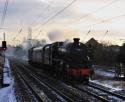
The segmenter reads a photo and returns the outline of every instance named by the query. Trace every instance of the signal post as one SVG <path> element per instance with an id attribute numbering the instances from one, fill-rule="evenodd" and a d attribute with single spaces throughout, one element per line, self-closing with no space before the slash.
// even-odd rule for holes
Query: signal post
<path id="1" fill-rule="evenodd" d="M 8 75 L 9 71 L 7 71 L 7 68 L 5 71 L 5 60 L 6 62 L 5 56 L 5 52 L 7 48 L 7 43 L 5 39 L 5 32 L 3 35 L 2 47 L 0 48 L 2 48 L 3 56 L 3 60 L 2 73 L 2 87 L 6 86 L 5 85 L 4 81 L 5 83 L 5 76 Z"/>

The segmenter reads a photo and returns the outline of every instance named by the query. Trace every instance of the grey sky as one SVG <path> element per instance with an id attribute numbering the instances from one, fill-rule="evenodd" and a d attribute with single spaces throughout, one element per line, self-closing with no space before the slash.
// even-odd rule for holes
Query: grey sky
<path id="1" fill-rule="evenodd" d="M 7 37 L 8 41 L 12 42 L 11 41 L 18 33 L 21 28 L 23 30 L 22 31 L 19 36 L 19 37 L 15 38 L 18 40 L 22 40 L 24 38 L 22 37 L 27 37 L 28 31 L 28 27 L 31 27 L 33 36 L 34 37 L 38 34 L 40 30 L 44 28 L 44 31 L 42 31 L 38 38 L 39 39 L 45 38 L 45 39 L 49 40 L 48 35 L 47 35 L 49 32 L 58 31 L 62 32 L 65 36 L 62 36 L 66 39 L 71 36 L 68 35 L 68 33 L 72 33 L 72 37 L 76 36 L 76 32 L 78 36 L 79 37 L 83 38 L 90 28 L 91 31 L 90 36 L 87 37 L 88 40 L 90 37 L 94 37 L 99 40 L 104 34 L 106 30 L 109 30 L 110 35 L 107 35 L 107 40 L 111 40 L 112 42 L 117 39 L 117 42 L 114 43 L 119 43 L 119 39 L 122 37 L 124 40 L 125 36 L 124 37 L 125 29 L 125 25 L 124 20 L 125 16 L 124 15 L 120 17 L 116 17 L 117 16 L 124 14 L 125 14 L 125 0 L 78 0 L 67 9 L 45 25 L 41 25 L 45 22 L 51 17 L 61 10 L 62 9 L 71 2 L 74 0 L 9 0 L 9 3 L 6 17 L 4 26 L 2 27 L 8 28 L 4 30 L 0 29 L 0 38 L 2 38 L 2 32 L 6 32 Z M 5 0 L 0 0 L 0 19 L 1 17 L 3 8 Z M 102 21 L 113 17 L 117 18 L 115 18 L 102 23 L 103 22 Z M 96 25 L 92 25 L 95 24 L 99 22 L 102 22 L 98 24 Z"/>

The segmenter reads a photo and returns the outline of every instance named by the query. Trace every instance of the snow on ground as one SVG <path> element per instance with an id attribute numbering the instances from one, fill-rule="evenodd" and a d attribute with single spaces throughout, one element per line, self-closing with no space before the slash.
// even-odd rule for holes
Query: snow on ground
<path id="1" fill-rule="evenodd" d="M 115 79 L 115 74 L 111 72 L 108 72 L 107 70 L 107 72 L 103 70 L 96 68 L 95 72 L 94 75 L 95 73 L 93 80 L 91 81 L 93 81 L 104 86 L 108 87 L 112 89 L 112 92 L 114 90 L 118 91 L 123 90 L 125 90 L 125 81 L 123 80 L 119 80 Z"/>
<path id="2" fill-rule="evenodd" d="M 113 77 L 111 78 L 115 77 L 115 73 L 112 71 L 115 71 L 110 69 L 114 67 L 109 67 L 103 66 L 93 65 L 94 71 L 95 71 L 95 75 L 98 75 L 106 77 Z M 106 71 L 106 69 L 107 69 L 107 70 Z"/>
<path id="3" fill-rule="evenodd" d="M 116 74 L 112 73 L 100 70 L 97 70 L 96 69 L 95 74 L 103 76 L 107 77 L 105 76 L 110 77 L 114 77 L 115 75 Z"/>
<path id="4" fill-rule="evenodd" d="M 15 98 L 13 86 L 13 81 L 10 86 L 0 89 L 0 102 L 16 102 L 16 98 Z"/>
<path id="5" fill-rule="evenodd" d="M 123 90 L 123 87 L 121 86 L 119 81 L 105 80 L 106 81 L 102 80 L 104 81 L 98 80 L 92 80 L 92 82 L 94 82 L 98 84 L 109 88 L 113 90 L 111 91 L 119 91 Z M 117 82 L 117 86 L 116 84 Z"/>
<path id="6" fill-rule="evenodd" d="M 11 82 L 11 78 L 12 80 L 11 75 L 11 73 L 9 61 L 6 57 L 5 60 L 3 71 L 3 83 L 6 84 L 10 84 Z"/>
<path id="7" fill-rule="evenodd" d="M 5 59 L 4 67 L 6 67 L 10 68 L 9 60 L 6 58 Z"/>
<path id="8" fill-rule="evenodd" d="M 16 98 L 15 98 L 13 86 L 14 82 L 14 80 L 12 80 L 12 78 L 10 74 L 10 72 L 11 74 L 9 61 L 6 57 L 4 65 L 4 73 L 5 71 L 4 78 L 4 82 L 5 84 L 9 84 L 9 86 L 4 88 L 0 89 L 0 102 L 16 102 Z"/>

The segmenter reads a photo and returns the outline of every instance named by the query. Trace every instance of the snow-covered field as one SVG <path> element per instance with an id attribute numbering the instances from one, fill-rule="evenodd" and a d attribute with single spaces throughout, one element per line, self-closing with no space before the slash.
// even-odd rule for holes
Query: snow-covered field
<path id="1" fill-rule="evenodd" d="M 11 84 L 9 86 L 4 88 L 0 89 L 0 102 L 16 102 L 16 99 L 14 93 L 14 88 L 13 87 L 14 81 L 11 76 L 12 75 L 7 76 L 5 73 L 4 78 L 5 76 L 5 81 L 3 81 L 7 84 Z M 5 70 L 9 70 L 9 74 L 10 73 L 10 69 L 9 60 L 7 59 L 5 59 L 4 67 L 5 69 L 3 70 L 7 71 Z"/>
<path id="2" fill-rule="evenodd" d="M 95 72 L 95 73 L 94 77 L 92 81 L 96 82 L 97 83 L 105 86 L 113 89 L 119 91 L 117 90 L 121 91 L 119 90 L 125 90 L 125 81 L 123 80 L 116 80 L 115 78 L 115 74 L 111 72 L 107 72 L 103 70 L 98 69 L 100 70 L 96 69 Z"/>
<path id="3" fill-rule="evenodd" d="M 101 70 L 96 70 L 95 73 L 96 74 L 107 77 L 115 77 L 115 74 L 113 73 L 108 72 Z"/>

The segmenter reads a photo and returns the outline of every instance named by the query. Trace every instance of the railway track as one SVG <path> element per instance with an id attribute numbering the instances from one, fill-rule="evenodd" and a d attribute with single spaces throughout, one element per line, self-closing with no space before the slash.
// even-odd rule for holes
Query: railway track
<path id="1" fill-rule="evenodd" d="M 108 88 L 101 85 L 97 84 L 93 82 L 90 82 L 88 85 L 88 86 L 97 90 L 99 90 L 99 93 L 101 90 L 103 94 L 104 93 L 113 97 L 115 97 L 113 98 L 109 99 L 111 98 L 106 98 L 102 96 L 97 94 L 98 93 L 92 92 L 90 91 L 92 90 L 89 91 L 81 89 L 83 90 L 79 89 L 81 88 L 75 87 L 75 88 L 85 92 L 85 93 L 89 93 L 88 94 L 93 96 L 102 101 L 109 102 L 112 100 L 115 101 L 113 100 L 118 100 L 116 98 L 118 98 L 120 100 L 125 100 L 125 95 L 118 94 L 111 91 L 109 91 L 113 89 L 109 88 Z"/>
<path id="2" fill-rule="evenodd" d="M 88 94 L 88 95 L 93 97 L 96 98 L 98 98 L 96 99 L 104 102 L 109 102 L 109 100 L 107 100 L 107 99 L 97 95 L 97 94 L 90 92 L 86 90 L 83 91 L 84 90 L 79 89 L 78 91 L 78 88 L 75 88 L 71 86 L 68 86 L 68 88 L 72 90 L 77 90 L 73 92 L 80 94 L 79 93 L 81 92 L 81 90 L 83 95 L 83 92 Z M 54 83 L 55 85 L 55 82 L 52 82 L 54 80 L 52 80 L 48 83 L 51 83 L 51 85 Z M 60 88 L 60 90 L 61 90 L 61 89 Z M 76 98 L 77 98 L 77 97 L 76 96 Z M 78 101 L 78 100 L 77 99 L 77 101 Z"/>
<path id="3" fill-rule="evenodd" d="M 14 75 L 14 79 L 16 80 L 15 85 L 15 91 L 16 95 L 15 93 L 17 101 L 22 102 L 38 102 L 38 100 L 40 101 L 43 102 L 39 99 L 38 99 L 38 97 L 36 99 L 37 94 L 33 91 L 26 81 L 20 76 L 22 75 L 19 75 L 17 71 L 15 69 L 12 71 Z M 21 87 L 16 87 L 19 86 Z"/>
<path id="4" fill-rule="evenodd" d="M 110 91 L 111 89 L 105 87 L 92 82 L 89 83 L 89 84 L 83 87 L 83 85 L 77 86 L 78 85 L 73 86 L 75 85 L 72 86 L 75 87 L 75 88 L 87 93 L 95 97 L 100 99 L 101 101 L 108 102 L 123 102 L 125 100 L 125 96 L 115 93 L 114 93 Z"/>
<path id="5" fill-rule="evenodd" d="M 83 101 L 85 97 L 89 98 L 89 97 L 93 97 L 96 98 L 95 100 L 98 100 L 98 102 L 99 102 L 99 100 L 103 102 L 110 102 L 112 101 L 115 102 L 115 101 L 118 102 L 118 100 L 124 100 L 124 96 L 123 97 L 121 96 L 119 97 L 119 95 L 117 96 L 115 94 L 111 94 L 108 90 L 107 91 L 106 90 L 105 91 L 103 91 L 104 90 L 104 88 L 102 88 L 103 90 L 101 90 L 99 89 L 101 86 L 100 87 L 98 85 L 96 85 L 90 82 L 90 84 L 88 86 L 82 85 L 82 87 L 74 86 L 73 85 L 66 85 L 67 88 L 68 88 L 68 89 L 64 89 L 64 87 L 65 85 L 63 85 L 63 87 L 61 87 L 58 85 L 59 83 L 57 83 L 56 81 L 51 80 L 45 77 L 45 78 L 43 78 L 43 76 L 42 77 L 43 79 L 45 79 L 45 83 L 47 83 L 48 84 L 48 87 L 51 87 L 53 89 L 53 87 L 52 86 L 56 86 L 57 87 L 58 86 L 58 88 L 56 90 L 59 91 L 59 92 L 56 92 L 58 95 L 60 95 L 61 97 L 64 97 L 61 95 L 63 93 L 63 95 L 65 95 L 67 97 L 67 96 L 70 96 L 72 98 L 74 97 L 74 99 L 72 99 L 70 101 L 69 100 L 67 100 L 68 102 L 83 102 Z M 30 70 L 30 68 L 25 68 L 30 66 L 23 65 L 24 69 L 26 69 L 29 73 L 32 73 L 33 76 L 39 79 L 39 81 L 41 81 L 40 74 L 38 75 L 37 73 L 34 72 L 35 72 Z M 83 93 L 87 93 L 88 96 L 84 96 Z M 84 97 L 83 99 L 78 97 L 81 96 Z M 77 95 L 72 94 L 75 92 L 75 93 L 77 93 Z M 109 94 L 111 97 L 108 97 Z M 74 90 L 74 92 L 70 90 Z M 61 91 L 61 94 L 60 94 L 60 91 Z M 69 93 L 68 95 L 66 94 Z M 70 93 L 70 91 L 72 92 Z M 64 99 L 66 99 L 65 97 Z M 91 100 L 92 98 L 90 98 Z M 88 102 L 90 102 L 90 100 Z M 86 100 L 85 102 L 87 102 Z M 34 74 L 36 74 L 34 75 Z M 51 86 L 51 85 L 53 85 Z M 96 87 L 98 87 L 96 88 Z M 70 89 L 68 90 L 68 89 Z M 62 91 L 62 90 L 64 90 Z M 48 83 L 49 83 L 49 84 Z M 65 84 L 65 83 L 64 83 Z M 83 87 L 84 87 L 84 88 Z M 55 91 L 55 90 L 54 90 Z M 113 92 L 112 92 L 113 93 Z M 78 98 L 79 98 L 79 99 Z M 119 101 L 120 102 L 120 101 Z"/>
<path id="6" fill-rule="evenodd" d="M 36 94 L 36 96 L 39 100 L 39 102 L 51 102 L 51 100 L 56 101 L 58 101 L 62 102 L 61 99 L 60 99 L 56 97 L 54 92 L 52 92 L 54 91 L 50 89 L 50 88 L 40 81 L 37 81 L 39 80 L 35 78 L 34 79 L 32 75 L 28 76 L 30 75 L 26 73 L 25 74 L 23 70 L 23 75 L 21 71 L 22 70 L 17 69 L 15 70 L 19 70 L 16 72 L 21 75 L 21 78 L 25 80 L 25 83 L 26 81 L 29 85 L 32 91 L 33 89 Z M 53 99 L 50 100 L 47 96 L 49 96 Z M 53 96 L 55 98 L 52 98 L 52 94 Z M 25 75 L 26 74 L 28 75 Z"/>
<path id="7" fill-rule="evenodd" d="M 74 86 L 73 84 L 73 87 L 83 92 L 87 93 L 87 94 L 92 96 L 103 102 L 110 102 L 110 100 L 108 100 L 108 99 L 101 96 L 99 96 L 95 93 L 87 89 L 88 90 L 78 87 L 79 86 Z"/>
<path id="8" fill-rule="evenodd" d="M 116 93 L 112 92 L 112 89 L 105 87 L 101 85 L 97 84 L 93 82 L 90 82 L 88 85 L 91 87 L 95 88 L 110 94 L 121 99 L 125 100 L 125 95 L 123 95 Z"/>
<path id="9" fill-rule="evenodd" d="M 51 97 L 48 97 L 52 99 L 51 100 L 56 101 L 63 102 L 61 101 L 67 102 L 65 101 L 70 102 L 84 102 L 85 101 L 83 97 L 83 94 L 82 96 L 78 96 L 76 93 L 72 93 L 66 89 L 65 89 L 62 87 L 56 88 L 58 87 L 52 86 L 55 85 L 52 81 L 51 85 L 50 83 L 44 81 L 47 79 L 42 79 L 42 82 L 41 79 L 34 74 L 30 71 L 27 69 L 27 72 L 26 69 L 24 73 L 24 70 L 24 68 L 22 68 L 22 70 L 19 71 L 19 69 L 17 70 L 20 72 L 22 72 L 23 69 L 23 74 L 23 78 L 24 77 L 26 78 L 25 79 L 30 80 L 30 79 L 34 80 L 35 85 L 36 83 L 40 83 L 34 86 L 40 87 L 44 85 L 44 90 L 45 88 L 46 87 L 48 88 L 45 90 L 43 91 L 47 91 L 46 90 L 49 89 L 48 91 L 49 95 L 51 91 L 52 93 L 53 91 L 53 95 L 52 96 L 48 95 L 46 95 Z M 53 99 L 53 98 L 57 97 L 57 99 Z M 28 76 L 25 76 L 24 75 L 24 74 L 26 75 Z M 19 68 L 19 66 L 17 67 Z M 26 77 L 28 77 L 27 79 Z M 30 83 L 31 85 L 31 82 Z M 43 90 L 43 87 L 42 88 Z M 52 84 L 53 83 L 53 85 Z"/>
<path id="10" fill-rule="evenodd" d="M 50 84 L 48 85 L 53 85 L 51 86 L 58 88 L 55 90 L 59 90 L 59 93 L 61 90 L 62 93 L 71 97 L 74 98 L 75 101 L 73 102 L 84 102 L 85 99 L 85 102 L 89 102 L 93 100 L 95 101 L 95 100 L 99 102 L 103 99 L 99 98 L 97 97 L 99 96 L 96 97 L 93 95 L 87 93 L 86 91 L 84 92 L 73 87 L 69 85 L 65 84 L 65 83 L 58 80 L 58 82 L 54 80 L 56 79 L 53 80 L 53 78 L 48 78 L 45 76 L 39 74 L 35 72 L 37 71 L 32 70 L 32 72 L 36 75 L 41 79 L 42 79 L 43 82 L 44 78 L 46 82 Z M 30 67 L 32 67 L 26 66 L 25 64 L 23 65 L 24 69 L 31 71 Z M 79 96 L 83 97 L 79 99 Z M 21 63 L 20 65 L 22 65 Z M 65 89 L 64 87 L 65 85 Z M 68 102 L 70 102 L 69 100 Z M 107 102 L 109 102 L 108 100 Z M 41 75 L 41 78 L 40 77 Z M 85 94 L 87 95 L 84 95 Z M 103 100 L 104 102 L 104 99 Z"/>

